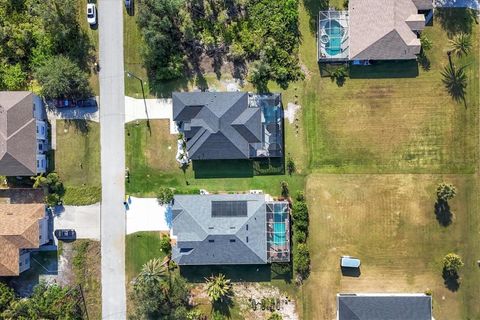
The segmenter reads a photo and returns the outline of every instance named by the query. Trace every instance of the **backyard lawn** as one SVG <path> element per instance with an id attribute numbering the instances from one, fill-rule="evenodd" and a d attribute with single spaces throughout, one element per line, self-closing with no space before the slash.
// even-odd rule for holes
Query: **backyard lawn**
<path id="1" fill-rule="evenodd" d="M 433 293 L 433 307 L 435 319 L 476 319 L 480 312 L 477 300 L 480 293 L 480 270 L 476 263 L 480 249 L 479 219 L 476 175 L 380 175 L 376 174 L 344 175 L 313 174 L 307 178 L 306 190 L 310 209 L 310 249 L 312 261 L 312 272 L 303 289 L 303 313 L 305 319 L 331 319 L 335 317 L 336 309 L 335 294 L 340 292 L 424 292 L 429 288 Z M 457 187 L 458 195 L 449 204 L 454 215 L 452 223 L 446 227 L 441 225 L 435 216 L 436 186 L 441 181 L 452 183 Z M 460 273 L 461 281 L 458 291 L 447 289 L 442 278 L 442 259 L 448 252 L 457 252 L 463 259 L 465 266 Z M 351 255 L 362 259 L 361 276 L 357 277 L 342 276 L 338 263 L 340 255 Z"/>
<path id="2" fill-rule="evenodd" d="M 284 180 L 289 183 L 291 195 L 303 189 L 303 175 L 295 174 L 291 176 L 285 175 L 257 175 L 242 177 L 228 178 L 236 175 L 239 162 L 235 162 L 229 171 L 224 165 L 225 178 L 209 178 L 201 179 L 195 178 L 197 173 L 191 168 L 196 168 L 196 163 L 183 172 L 179 167 L 175 159 L 177 136 L 169 134 L 168 120 L 152 120 L 150 124 L 152 134 L 150 135 L 146 122 L 130 123 L 126 125 L 126 159 L 130 174 L 130 182 L 126 183 L 127 193 L 138 196 L 155 196 L 155 192 L 161 187 L 173 187 L 182 192 L 189 192 L 201 189 L 205 189 L 211 192 L 247 191 L 253 189 L 261 189 L 273 195 L 280 195 L 280 183 Z M 204 174 L 219 170 L 219 162 L 205 163 L 201 169 Z"/>
<path id="3" fill-rule="evenodd" d="M 57 148 L 54 155 L 55 163 L 55 170 L 59 175 L 63 181 L 66 189 L 64 200 L 64 204 L 81 205 L 90 204 L 98 202 L 101 196 L 100 158 L 99 123 L 82 120 L 57 120 L 56 136 L 57 144 Z"/>
<path id="4" fill-rule="evenodd" d="M 463 59 L 452 58 L 457 65 L 467 65 L 468 82 L 466 104 L 454 102 L 443 86 L 441 72 L 448 63 L 447 52 L 449 48 L 447 33 L 442 27 L 442 21 L 437 16 L 432 27 L 427 27 L 425 33 L 433 43 L 433 48 L 426 53 L 431 65 L 428 71 L 419 66 L 417 70 L 404 70 L 413 66 L 398 63 L 376 66 L 363 66 L 351 68 L 352 78 L 347 78 L 343 86 L 339 86 L 328 77 L 321 78 L 316 60 L 315 34 L 310 28 L 308 12 L 302 8 L 300 23 L 303 39 L 300 56 L 303 64 L 308 69 L 306 81 L 299 85 L 300 104 L 303 108 L 308 154 L 308 165 L 313 171 L 339 173 L 347 172 L 386 173 L 451 173 L 473 173 L 478 155 L 478 28 L 475 24 L 471 34 L 474 44 L 471 54 Z M 419 73 L 418 77 L 397 78 L 399 69 L 406 73 Z M 464 22 L 458 18 L 460 26 Z"/>

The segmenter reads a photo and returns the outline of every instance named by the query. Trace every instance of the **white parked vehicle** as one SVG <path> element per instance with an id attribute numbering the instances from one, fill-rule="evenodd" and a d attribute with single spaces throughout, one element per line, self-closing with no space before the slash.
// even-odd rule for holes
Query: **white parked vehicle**
<path id="1" fill-rule="evenodd" d="M 90 25 L 92 25 L 92 26 L 97 24 L 97 15 L 96 8 L 95 4 L 91 3 L 88 3 L 87 6 L 87 20 Z"/>

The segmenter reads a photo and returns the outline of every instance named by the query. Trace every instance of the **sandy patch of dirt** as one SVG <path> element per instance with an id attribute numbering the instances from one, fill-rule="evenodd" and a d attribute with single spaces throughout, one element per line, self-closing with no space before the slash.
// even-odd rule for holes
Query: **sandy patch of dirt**
<path id="1" fill-rule="evenodd" d="M 287 104 L 287 108 L 288 109 L 284 110 L 284 117 L 288 119 L 289 123 L 292 124 L 295 122 L 296 116 L 295 118 L 296 113 L 301 107 L 301 106 L 290 102 Z"/>

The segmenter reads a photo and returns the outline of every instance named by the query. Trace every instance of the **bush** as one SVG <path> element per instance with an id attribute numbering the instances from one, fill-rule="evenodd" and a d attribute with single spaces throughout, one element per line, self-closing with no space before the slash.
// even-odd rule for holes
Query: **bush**
<path id="1" fill-rule="evenodd" d="M 295 224 L 296 222 L 302 221 L 306 222 L 308 225 L 308 208 L 306 203 L 302 201 L 298 201 L 293 204 L 292 212 L 292 216 Z"/>
<path id="2" fill-rule="evenodd" d="M 296 197 L 295 197 L 298 202 L 304 202 L 305 200 L 304 192 L 302 191 L 298 191 L 296 195 Z"/>
<path id="3" fill-rule="evenodd" d="M 293 233 L 293 239 L 294 243 L 305 243 L 307 238 L 307 236 L 306 232 L 300 229 L 295 229 Z"/>
<path id="4" fill-rule="evenodd" d="M 445 272 L 451 275 L 456 275 L 460 269 L 460 268 L 464 266 L 464 264 L 460 256 L 454 253 L 448 253 L 443 259 L 443 268 Z"/>
<path id="5" fill-rule="evenodd" d="M 161 251 L 165 253 L 166 255 L 170 255 L 172 249 L 170 237 L 167 235 L 163 235 L 161 238 L 160 243 L 160 247 Z"/>
<path id="6" fill-rule="evenodd" d="M 296 172 L 296 166 L 292 158 L 289 156 L 287 159 L 287 171 L 289 175 L 291 175 Z"/>
<path id="7" fill-rule="evenodd" d="M 283 320 L 283 317 L 279 314 L 275 312 L 273 313 L 272 313 L 268 319 L 269 320 Z"/>
<path id="8" fill-rule="evenodd" d="M 163 205 L 171 203 L 172 199 L 173 201 L 174 193 L 172 189 L 167 187 L 168 188 L 160 188 L 160 189 L 157 193 L 157 200 L 160 205 Z"/>
<path id="9" fill-rule="evenodd" d="M 309 251 L 307 245 L 303 243 L 299 243 L 294 250 L 293 254 L 293 258 L 294 270 L 300 275 L 302 279 L 304 279 L 309 276 L 310 268 L 310 260 Z"/>

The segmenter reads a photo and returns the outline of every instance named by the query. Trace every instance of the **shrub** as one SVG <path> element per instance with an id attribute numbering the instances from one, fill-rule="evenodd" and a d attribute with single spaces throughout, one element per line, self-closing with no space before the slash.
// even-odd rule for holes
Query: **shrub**
<path id="1" fill-rule="evenodd" d="M 172 248 L 170 238 L 168 235 L 163 235 L 161 238 L 160 243 L 160 247 L 161 251 L 165 253 L 166 255 L 170 255 L 171 253 Z"/>
<path id="2" fill-rule="evenodd" d="M 305 243 L 306 241 L 307 235 L 304 231 L 300 229 L 295 229 L 293 235 L 293 239 L 294 243 Z"/>
<path id="3" fill-rule="evenodd" d="M 160 205 L 163 205 L 171 203 L 172 199 L 173 201 L 174 193 L 172 189 L 167 187 L 168 188 L 160 188 L 158 192 L 157 193 L 157 200 Z"/>
<path id="4" fill-rule="evenodd" d="M 445 201 L 447 201 L 454 198 L 456 195 L 456 188 L 452 184 L 448 184 L 444 182 L 443 182 L 439 184 L 437 188 L 437 195 L 438 199 Z"/>
<path id="5" fill-rule="evenodd" d="M 295 198 L 296 198 L 296 200 L 300 202 L 304 202 L 305 200 L 304 192 L 302 191 L 298 191 Z"/>
<path id="6" fill-rule="evenodd" d="M 287 159 L 287 171 L 289 175 L 291 175 L 296 172 L 296 166 L 292 158 L 289 156 Z"/>
<path id="7" fill-rule="evenodd" d="M 460 268 L 464 266 L 464 264 L 460 256 L 454 253 L 448 253 L 443 259 L 443 267 L 444 271 L 451 275 L 456 275 L 460 269 Z"/>
<path id="8" fill-rule="evenodd" d="M 299 243 L 294 250 L 293 258 L 294 270 L 300 275 L 302 279 L 305 279 L 308 275 L 310 271 L 310 260 L 309 251 L 307 245 L 303 243 Z"/>
<path id="9" fill-rule="evenodd" d="M 302 201 L 298 201 L 293 204 L 292 212 L 292 216 L 295 224 L 299 221 L 306 221 L 308 224 L 308 208 L 305 202 Z"/>
<path id="10" fill-rule="evenodd" d="M 283 320 L 283 317 L 279 314 L 275 312 L 273 313 L 272 313 L 268 319 L 269 320 Z"/>
<path id="11" fill-rule="evenodd" d="M 282 181 L 281 184 L 281 193 L 282 197 L 287 198 L 289 197 L 289 190 L 288 183 L 286 181 Z"/>

